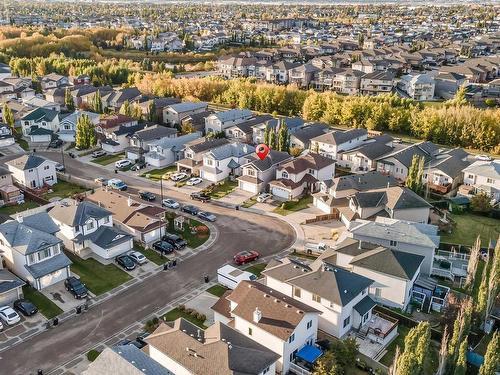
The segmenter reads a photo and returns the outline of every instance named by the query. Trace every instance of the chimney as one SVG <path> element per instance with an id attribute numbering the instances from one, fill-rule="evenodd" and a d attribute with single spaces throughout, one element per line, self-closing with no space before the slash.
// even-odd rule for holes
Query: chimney
<path id="1" fill-rule="evenodd" d="M 256 307 L 255 311 L 253 313 L 253 321 L 258 324 L 262 317 L 262 312 Z"/>
<path id="2" fill-rule="evenodd" d="M 130 196 L 127 198 L 127 203 L 128 207 L 131 207 L 133 202 Z"/>
<path id="3" fill-rule="evenodd" d="M 19 223 L 23 223 L 23 216 L 21 215 L 17 215 L 16 218 L 17 222 Z"/>

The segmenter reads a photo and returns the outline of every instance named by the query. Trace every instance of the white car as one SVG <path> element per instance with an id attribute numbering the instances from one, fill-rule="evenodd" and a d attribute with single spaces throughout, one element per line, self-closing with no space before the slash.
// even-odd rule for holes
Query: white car
<path id="1" fill-rule="evenodd" d="M 172 199 L 163 199 L 162 204 L 162 206 L 173 209 L 178 209 L 180 206 L 180 204 L 176 201 Z"/>
<path id="2" fill-rule="evenodd" d="M 201 178 L 197 177 L 192 177 L 194 178 L 190 178 L 186 183 L 186 185 L 191 186 L 197 185 L 204 181 Z"/>
<path id="3" fill-rule="evenodd" d="M 475 159 L 482 161 L 490 161 L 493 159 L 490 156 L 486 155 L 482 154 L 484 155 L 477 155 L 476 154 Z"/>
<path id="4" fill-rule="evenodd" d="M 103 150 L 97 150 L 93 152 L 92 152 L 91 156 L 94 158 L 96 158 L 101 157 L 106 155 L 106 152 Z"/>
<path id="5" fill-rule="evenodd" d="M 123 159 L 116 162 L 115 163 L 115 168 L 119 169 L 127 167 L 133 165 L 132 161 L 131 161 L 127 159 Z"/>
<path id="6" fill-rule="evenodd" d="M 131 259 L 132 257 L 133 261 L 139 265 L 140 265 L 144 264 L 148 262 L 147 258 L 141 253 L 137 251 L 131 251 L 127 254 Z"/>
<path id="7" fill-rule="evenodd" d="M 188 177 L 186 173 L 181 173 L 183 172 L 179 173 L 178 173 L 171 175 L 170 179 L 173 181 L 179 181 L 184 179 Z"/>
<path id="8" fill-rule="evenodd" d="M 272 194 L 268 193 L 262 193 L 258 195 L 256 200 L 258 201 L 256 202 L 260 202 L 262 203 L 266 201 L 272 197 Z"/>
<path id="9" fill-rule="evenodd" d="M 13 325 L 19 322 L 21 319 L 17 312 L 14 310 L 9 306 L 4 306 L 0 307 L 0 318 L 9 325 Z"/>

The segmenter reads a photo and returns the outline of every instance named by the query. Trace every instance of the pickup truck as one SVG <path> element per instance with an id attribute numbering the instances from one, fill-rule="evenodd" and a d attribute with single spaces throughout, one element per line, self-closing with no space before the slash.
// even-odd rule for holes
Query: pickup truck
<path id="1" fill-rule="evenodd" d="M 312 254 L 315 253 L 320 254 L 327 250 L 328 248 L 328 246 L 324 243 L 306 243 L 304 247 L 305 247 L 305 249 L 308 254 Z"/>

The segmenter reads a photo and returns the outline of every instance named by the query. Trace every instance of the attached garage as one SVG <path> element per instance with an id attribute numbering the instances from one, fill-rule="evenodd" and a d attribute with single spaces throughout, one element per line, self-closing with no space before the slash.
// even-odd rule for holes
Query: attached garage
<path id="1" fill-rule="evenodd" d="M 290 199 L 290 192 L 287 190 L 277 187 L 272 187 L 271 192 L 273 195 L 274 196 L 281 199 L 288 200 Z"/>
<path id="2" fill-rule="evenodd" d="M 63 253 L 59 253 L 59 254 L 40 262 L 29 265 L 25 265 L 25 267 L 28 272 L 27 279 L 36 289 L 40 290 L 64 280 L 71 275 L 70 268 L 71 260 Z"/>
<path id="3" fill-rule="evenodd" d="M 38 143 L 49 143 L 51 140 L 53 135 L 53 131 L 43 128 L 35 128 L 30 132 L 30 136 L 31 142 Z"/>
<path id="4" fill-rule="evenodd" d="M 0 269 L 0 306 L 8 305 L 12 304 L 16 300 L 22 298 L 22 287 L 26 283 L 6 269 Z"/>
<path id="5" fill-rule="evenodd" d="M 64 269 L 60 269 L 44 276 L 40 278 L 39 279 L 39 289 L 42 289 L 57 283 L 64 280 L 69 277 L 69 273 L 67 269 L 65 267 Z"/>
<path id="6" fill-rule="evenodd" d="M 239 188 L 242 190 L 252 193 L 257 194 L 258 192 L 257 185 L 247 182 L 239 180 Z"/>

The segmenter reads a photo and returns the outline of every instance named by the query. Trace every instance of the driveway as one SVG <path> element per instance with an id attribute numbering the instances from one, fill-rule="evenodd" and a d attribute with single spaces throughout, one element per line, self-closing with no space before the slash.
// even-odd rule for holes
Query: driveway
<path id="1" fill-rule="evenodd" d="M 217 302 L 219 298 L 207 292 L 204 292 L 186 303 L 186 307 L 194 309 L 198 312 L 204 314 L 206 317 L 205 325 L 208 326 L 212 325 L 214 322 L 214 313 L 211 307 Z"/>
<path id="2" fill-rule="evenodd" d="M 237 187 L 234 191 L 227 195 L 219 199 L 218 200 L 218 201 L 230 204 L 240 205 L 244 202 L 250 198 L 255 195 L 255 194 L 248 192 L 238 188 Z"/>
<path id="3" fill-rule="evenodd" d="M 64 311 L 69 311 L 74 309 L 78 306 L 85 304 L 85 299 L 77 299 L 65 288 L 64 281 L 62 281 L 57 283 L 43 289 L 41 291 L 47 298 L 53 302 Z M 90 293 L 89 291 L 89 295 L 92 296 Z"/>

